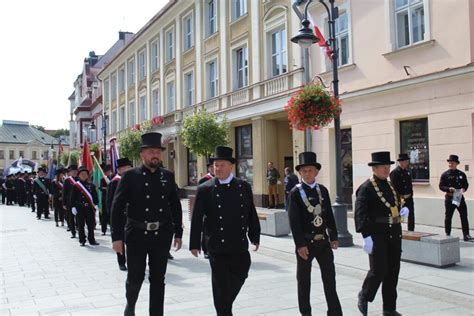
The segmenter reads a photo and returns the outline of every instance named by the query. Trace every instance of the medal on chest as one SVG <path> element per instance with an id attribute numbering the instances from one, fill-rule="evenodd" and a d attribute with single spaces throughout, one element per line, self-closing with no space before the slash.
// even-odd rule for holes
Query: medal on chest
<path id="1" fill-rule="evenodd" d="M 322 203 L 323 199 L 322 196 L 321 191 L 318 185 L 316 183 L 316 189 L 318 193 L 319 199 L 319 204 L 315 205 L 316 206 L 311 205 L 305 192 L 300 183 L 298 186 L 297 184 L 298 190 L 299 188 L 300 195 L 306 207 L 308 212 L 314 215 L 314 217 L 312 221 L 313 226 L 317 227 L 321 227 L 324 221 L 321 215 L 322 213 Z"/>

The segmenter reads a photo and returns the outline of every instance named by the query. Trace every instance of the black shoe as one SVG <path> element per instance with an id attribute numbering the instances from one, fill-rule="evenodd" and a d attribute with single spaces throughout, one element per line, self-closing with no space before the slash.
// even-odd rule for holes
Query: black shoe
<path id="1" fill-rule="evenodd" d="M 124 311 L 124 316 L 135 316 L 135 312 L 134 308 L 131 307 L 127 304 Z"/>
<path id="2" fill-rule="evenodd" d="M 86 246 L 85 245 L 85 242 L 81 242 L 80 245 L 82 247 Z"/>
<path id="3" fill-rule="evenodd" d="M 99 243 L 95 241 L 91 242 L 88 243 L 91 245 L 99 245 Z"/>
<path id="4" fill-rule="evenodd" d="M 385 311 L 384 309 L 383 314 L 383 316 L 400 316 L 403 314 L 401 314 L 396 311 Z"/>
<path id="5" fill-rule="evenodd" d="M 76 235 L 74 234 L 72 234 L 70 238 L 72 239 L 76 238 Z"/>
<path id="6" fill-rule="evenodd" d="M 56 227 L 59 227 L 58 222 L 56 222 Z"/>
<path id="7" fill-rule="evenodd" d="M 368 312 L 368 302 L 363 295 L 361 290 L 358 295 L 358 305 L 357 303 L 358 308 L 362 315 L 366 316 Z"/>
<path id="8" fill-rule="evenodd" d="M 127 267 L 124 265 L 119 265 L 119 269 L 122 271 L 127 271 Z"/>
<path id="9" fill-rule="evenodd" d="M 71 231 L 70 230 L 68 226 L 67 228 L 67 232 Z"/>
<path id="10" fill-rule="evenodd" d="M 209 257 L 208 253 L 205 252 L 204 254 L 204 258 L 207 259 L 209 259 Z"/>
<path id="11" fill-rule="evenodd" d="M 468 241 L 472 240 L 472 237 L 469 235 L 465 235 L 463 239 L 464 241 Z"/>
<path id="12" fill-rule="evenodd" d="M 168 258 L 169 260 L 173 260 L 175 258 L 170 254 L 172 253 L 168 253 Z"/>
<path id="13" fill-rule="evenodd" d="M 102 232 L 102 236 L 105 236 L 106 234 L 106 232 Z"/>

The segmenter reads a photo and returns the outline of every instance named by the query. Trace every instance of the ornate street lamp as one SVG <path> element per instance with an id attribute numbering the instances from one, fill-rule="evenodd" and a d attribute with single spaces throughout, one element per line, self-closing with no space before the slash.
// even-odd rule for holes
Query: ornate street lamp
<path id="1" fill-rule="evenodd" d="M 347 209 L 342 199 L 342 174 L 340 124 L 340 118 L 336 117 L 334 121 L 335 135 L 336 171 L 336 199 L 332 206 L 338 230 L 339 245 L 342 247 L 353 246 L 352 236 L 347 229 Z M 335 98 L 339 97 L 338 60 L 338 50 L 336 46 L 335 29 L 335 21 L 339 15 L 338 9 L 335 5 L 335 0 L 329 0 L 330 7 L 326 4 L 324 0 L 318 0 L 325 7 L 328 16 L 329 32 L 329 42 L 331 50 L 333 77 L 333 90 Z M 303 26 L 295 36 L 290 40 L 298 44 L 306 50 L 310 46 L 318 41 L 312 30 L 309 26 L 308 15 L 308 7 L 314 1 L 310 0 L 295 0 L 293 4 L 293 9 L 301 21 Z M 306 2 L 303 14 L 299 11 L 298 6 Z M 305 74 L 309 74 L 309 67 L 305 66 Z M 304 75 L 307 79 L 309 76 Z"/>

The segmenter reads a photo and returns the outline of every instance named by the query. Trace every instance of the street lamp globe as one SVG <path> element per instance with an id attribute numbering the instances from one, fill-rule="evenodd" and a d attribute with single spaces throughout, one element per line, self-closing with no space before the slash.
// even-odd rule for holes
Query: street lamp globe
<path id="1" fill-rule="evenodd" d="M 310 22 L 306 19 L 305 18 L 302 22 L 303 27 L 299 30 L 297 34 L 293 37 L 291 39 L 292 42 L 297 44 L 301 47 L 304 48 L 308 48 L 312 45 L 318 42 L 319 40 L 314 34 L 312 29 L 309 26 Z"/>

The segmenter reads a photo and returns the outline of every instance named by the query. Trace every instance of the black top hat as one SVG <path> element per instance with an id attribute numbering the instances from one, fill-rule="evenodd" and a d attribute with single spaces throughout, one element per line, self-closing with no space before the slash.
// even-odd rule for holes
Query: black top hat
<path id="1" fill-rule="evenodd" d="M 77 173 L 78 177 L 80 173 L 83 172 L 87 172 L 88 176 L 89 175 L 89 171 L 85 166 L 81 166 L 78 170 L 78 175 Z"/>
<path id="2" fill-rule="evenodd" d="M 38 170 L 38 172 L 42 172 L 41 171 L 46 173 L 46 168 L 42 167 L 39 167 Z"/>
<path id="3" fill-rule="evenodd" d="M 126 158 L 121 158 L 117 160 L 117 168 L 124 167 L 122 166 L 127 166 L 127 165 L 132 167 L 133 166 L 131 161 L 128 158 L 124 157 Z"/>
<path id="4" fill-rule="evenodd" d="M 460 163 L 459 158 L 457 155 L 451 154 L 447 160 L 448 162 L 452 161 L 458 163 L 458 164 Z"/>
<path id="5" fill-rule="evenodd" d="M 78 166 L 74 164 L 72 165 L 71 165 L 68 167 L 68 171 L 71 171 L 78 170 Z"/>
<path id="6" fill-rule="evenodd" d="M 300 168 L 301 168 L 305 166 L 315 166 L 319 171 L 321 168 L 321 164 L 317 162 L 317 157 L 316 153 L 312 152 L 303 152 L 299 154 L 299 163 L 295 168 L 298 172 Z"/>
<path id="7" fill-rule="evenodd" d="M 162 146 L 161 142 L 162 134 L 155 132 L 149 132 L 142 135 L 141 136 L 141 141 L 142 143 L 141 148 L 159 148 L 163 150 L 167 149 L 166 148 Z"/>
<path id="8" fill-rule="evenodd" d="M 399 159 L 398 157 L 397 161 L 401 161 L 410 160 L 409 156 L 407 156 L 409 155 L 405 153 L 401 153 L 400 155 L 399 153 Z"/>
<path id="9" fill-rule="evenodd" d="M 381 151 L 383 152 L 375 152 L 371 154 L 372 158 L 372 161 L 367 164 L 370 166 L 385 165 L 389 165 L 394 164 L 394 161 L 391 161 L 390 158 L 390 152 L 386 151 Z"/>
<path id="10" fill-rule="evenodd" d="M 209 162 L 212 163 L 217 160 L 226 160 L 232 163 L 233 164 L 235 163 L 235 159 L 232 157 L 233 153 L 233 149 L 229 147 L 223 146 L 217 146 L 215 149 L 215 155 L 209 158 Z"/>

